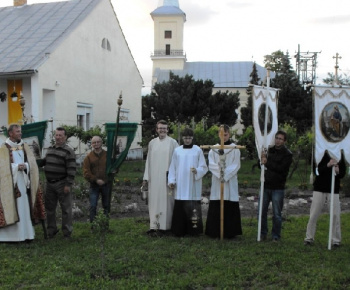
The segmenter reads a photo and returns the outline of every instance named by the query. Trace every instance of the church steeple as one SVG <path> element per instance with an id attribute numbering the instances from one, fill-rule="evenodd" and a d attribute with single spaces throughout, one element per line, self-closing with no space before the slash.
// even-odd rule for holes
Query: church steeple
<path id="1" fill-rule="evenodd" d="M 174 6 L 179 8 L 179 5 L 178 0 L 159 0 L 158 3 L 158 7 L 165 6 Z"/>
<path id="2" fill-rule="evenodd" d="M 178 0 L 159 0 L 158 4 L 158 8 L 151 12 L 151 16 L 154 22 L 154 50 L 151 56 L 153 63 L 153 78 L 152 85 L 156 82 L 155 72 L 157 68 L 168 70 L 182 70 L 186 61 L 186 56 L 183 49 L 183 44 L 184 24 L 186 20 L 186 14 L 180 9 Z"/>

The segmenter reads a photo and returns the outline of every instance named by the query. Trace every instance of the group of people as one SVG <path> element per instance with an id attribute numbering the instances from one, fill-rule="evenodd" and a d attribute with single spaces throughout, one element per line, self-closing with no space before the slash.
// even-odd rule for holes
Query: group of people
<path id="1" fill-rule="evenodd" d="M 44 198 L 42 187 L 40 183 L 39 174 L 38 163 L 33 153 L 29 147 L 22 139 L 22 132 L 20 124 L 10 124 L 7 131 L 9 136 L 0 149 L 1 160 L 0 179 L 0 242 L 31 242 L 35 237 L 34 225 L 46 219 L 47 221 L 47 234 L 48 238 L 53 238 L 58 232 L 56 220 L 56 210 L 58 202 L 62 211 L 62 231 L 65 238 L 70 238 L 73 230 L 72 200 L 71 189 L 73 184 L 76 171 L 76 160 L 74 151 L 66 144 L 66 130 L 62 127 L 58 127 L 55 131 L 55 144 L 49 147 L 46 155 L 41 162 L 40 166 L 44 166 L 44 170 L 46 178 L 46 189 Z"/>
<path id="2" fill-rule="evenodd" d="M 162 120 L 156 124 L 156 130 L 158 137 L 150 140 L 143 181 L 143 186 L 148 186 L 148 193 L 150 224 L 147 233 L 150 235 L 171 233 L 176 236 L 182 237 L 186 235 L 199 235 L 204 233 L 210 237 L 217 238 L 221 236 L 221 193 L 223 189 L 223 237 L 230 239 L 242 234 L 237 174 L 240 168 L 240 151 L 230 139 L 230 131 L 228 126 L 224 125 L 224 149 L 210 149 L 208 157 L 208 167 L 202 151 L 198 146 L 193 144 L 194 135 L 193 130 L 186 128 L 182 133 L 183 146 L 179 146 L 175 140 L 168 136 L 168 126 L 166 121 Z M 264 187 L 261 209 L 261 227 L 260 236 L 262 240 L 266 240 L 268 233 L 268 213 L 270 202 L 272 205 L 272 223 L 271 240 L 277 242 L 281 239 L 282 221 L 282 214 L 287 176 L 293 159 L 293 153 L 286 147 L 287 137 L 286 132 L 280 130 L 275 133 L 275 144 L 261 154 L 260 166 L 264 170 Z M 316 230 L 317 221 L 324 205 L 330 198 L 332 172 L 334 166 L 335 173 L 334 202 L 332 246 L 339 246 L 341 241 L 339 192 L 340 184 L 340 179 L 344 177 L 347 168 L 343 157 L 339 162 L 326 153 L 318 166 L 314 168 L 316 175 L 309 221 L 307 227 L 305 245 L 311 245 L 314 241 Z M 212 175 L 210 198 L 205 230 L 204 232 L 201 208 L 202 179 L 209 169 Z"/>
<path id="3" fill-rule="evenodd" d="M 168 125 L 165 120 L 157 121 L 156 130 L 158 137 L 150 141 L 142 186 L 148 186 L 148 202 L 150 222 L 148 234 L 155 235 L 171 233 L 179 237 L 204 234 L 214 238 L 219 238 L 223 232 L 223 237 L 230 239 L 242 234 L 237 173 L 240 168 L 240 151 L 230 139 L 230 131 L 228 126 L 224 124 L 221 144 L 225 145 L 222 150 L 217 146 L 209 150 L 207 166 L 202 149 L 193 143 L 194 131 L 186 127 L 182 133 L 183 146 L 179 146 L 176 140 L 168 136 Z M 54 238 L 59 231 L 56 220 L 56 207 L 60 204 L 62 215 L 62 233 L 65 238 L 70 238 L 73 231 L 72 198 L 71 192 L 76 172 L 76 156 L 71 147 L 67 145 L 66 130 L 62 127 L 55 128 L 55 144 L 49 147 L 45 156 L 39 164 L 44 167 L 46 189 L 44 196 L 39 179 L 38 162 L 30 148 L 22 139 L 21 125 L 12 123 L 8 128 L 8 137 L 0 149 L 0 242 L 9 242 L 32 241 L 35 236 L 34 224 L 47 218 L 47 238 Z M 293 155 L 286 146 L 287 134 L 280 130 L 275 133 L 275 144 L 261 154 L 260 166 L 264 170 L 264 189 L 262 203 L 260 238 L 266 241 L 268 233 L 268 210 L 272 202 L 272 224 L 271 237 L 273 241 L 281 240 L 282 218 L 285 186 Z M 322 160 L 314 169 L 316 174 L 310 216 L 304 242 L 306 246 L 314 243 L 317 221 L 324 205 L 330 198 L 332 174 L 335 173 L 332 246 L 339 246 L 341 241 L 339 189 L 340 179 L 346 175 L 346 168 L 344 157 L 338 162 L 326 152 Z M 83 175 L 90 184 L 90 223 L 94 221 L 96 214 L 98 201 L 100 194 L 105 215 L 110 213 L 110 185 L 106 172 L 107 153 L 102 147 L 102 138 L 95 135 L 91 141 L 92 150 L 85 158 L 83 164 Z M 202 179 L 209 170 L 212 175 L 209 205 L 205 229 L 203 225 L 201 201 L 202 197 Z M 221 214 L 222 206 L 220 200 L 223 193 L 223 222 Z"/>

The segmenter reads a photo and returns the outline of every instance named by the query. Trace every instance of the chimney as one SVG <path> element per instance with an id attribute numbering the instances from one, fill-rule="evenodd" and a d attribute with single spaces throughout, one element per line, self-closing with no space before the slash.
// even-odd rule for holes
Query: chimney
<path id="1" fill-rule="evenodd" d="M 13 0 L 14 6 L 22 6 L 27 4 L 27 0 Z"/>

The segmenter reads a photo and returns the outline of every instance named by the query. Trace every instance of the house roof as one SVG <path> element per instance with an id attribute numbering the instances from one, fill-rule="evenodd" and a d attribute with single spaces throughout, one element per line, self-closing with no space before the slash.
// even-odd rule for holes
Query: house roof
<path id="1" fill-rule="evenodd" d="M 47 59 L 47 55 L 53 52 L 54 50 L 69 34 L 102 0 L 73 0 L 71 1 L 59 2 L 18 6 L 13 6 L 0 8 L 0 74 L 10 74 L 28 72 L 33 72 Z"/>
<path id="2" fill-rule="evenodd" d="M 212 80 L 215 88 L 247 88 L 250 81 L 250 75 L 252 71 L 254 62 L 250 61 L 243 61 L 239 62 L 186 62 L 183 70 L 171 70 L 175 74 L 183 78 L 187 74 L 192 75 L 195 80 Z M 169 81 L 169 76 L 170 70 L 167 70 L 156 69 L 155 74 L 158 83 Z M 266 79 L 266 69 L 256 63 L 256 66 L 260 80 L 263 81 Z"/>

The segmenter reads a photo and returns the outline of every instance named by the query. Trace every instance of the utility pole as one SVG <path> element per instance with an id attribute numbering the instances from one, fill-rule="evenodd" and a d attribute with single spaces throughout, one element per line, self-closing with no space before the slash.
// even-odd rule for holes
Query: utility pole
<path id="1" fill-rule="evenodd" d="M 298 51 L 296 55 L 295 54 L 296 62 L 296 69 L 299 81 L 300 84 L 304 85 L 304 89 L 305 89 L 309 86 L 314 85 L 316 81 L 316 76 L 317 58 L 317 54 L 322 52 L 308 52 L 310 51 L 304 52 L 300 52 L 300 45 L 298 45 Z"/>

